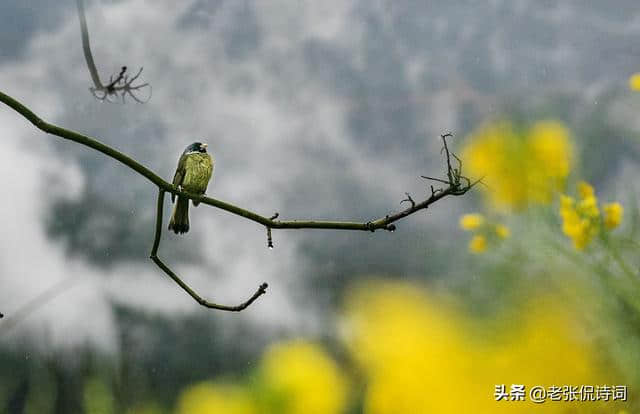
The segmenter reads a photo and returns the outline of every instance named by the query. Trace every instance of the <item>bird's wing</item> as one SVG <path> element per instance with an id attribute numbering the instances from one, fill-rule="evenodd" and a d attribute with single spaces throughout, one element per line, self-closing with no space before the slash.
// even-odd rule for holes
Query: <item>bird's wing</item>
<path id="1" fill-rule="evenodd" d="M 179 161 L 172 183 L 177 186 L 183 185 L 182 184 L 185 174 L 186 155 L 182 155 L 179 160 Z M 175 200 L 175 194 L 172 194 L 171 198 L 173 203 Z"/>
<path id="2" fill-rule="evenodd" d="M 209 167 L 208 175 L 207 180 L 207 184 L 205 187 L 204 192 L 206 193 L 207 188 L 213 175 L 213 174 L 215 163 L 214 159 L 208 154 L 206 154 L 208 159 Z"/>

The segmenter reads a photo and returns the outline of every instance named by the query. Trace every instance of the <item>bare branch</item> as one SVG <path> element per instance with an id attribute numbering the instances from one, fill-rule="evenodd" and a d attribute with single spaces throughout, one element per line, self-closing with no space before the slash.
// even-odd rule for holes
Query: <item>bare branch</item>
<path id="1" fill-rule="evenodd" d="M 460 176 L 452 182 L 437 180 L 450 185 L 446 188 L 433 191 L 429 198 L 398 213 L 368 222 L 305 220 L 294 220 L 284 221 L 273 219 L 223 201 L 202 195 L 189 193 L 164 180 L 155 173 L 130 157 L 110 147 L 91 137 L 45 122 L 29 109 L 12 97 L 0 92 L 0 102 L 4 103 L 22 115 L 35 126 L 45 132 L 81 144 L 98 151 L 120 162 L 138 173 L 166 192 L 194 200 L 207 205 L 221 209 L 235 215 L 242 217 L 273 229 L 322 229 L 375 231 L 380 229 L 389 230 L 388 225 L 419 210 L 427 207 L 436 201 L 449 195 L 462 195 L 472 187 L 468 185 L 460 185 Z"/>
<path id="2" fill-rule="evenodd" d="M 165 192 L 194 200 L 255 222 L 267 227 L 268 246 L 272 248 L 271 229 L 321 229 L 375 231 L 380 229 L 392 232 L 396 230 L 395 222 L 416 212 L 427 208 L 432 204 L 445 197 L 463 195 L 482 180 L 471 183 L 469 179 L 460 174 L 461 168 L 453 169 L 450 162 L 450 154 L 446 140 L 447 134 L 442 136 L 447 162 L 447 180 L 423 176 L 421 177 L 444 183 L 448 187 L 435 189 L 431 185 L 431 196 L 418 203 L 407 193 L 407 200 L 411 205 L 407 209 L 367 222 L 299 220 L 280 221 L 278 213 L 267 217 L 223 201 L 202 195 L 189 193 L 163 179 L 148 168 L 130 157 L 115 149 L 110 147 L 91 137 L 45 122 L 28 108 L 10 96 L 0 92 L 0 101 L 19 113 L 40 130 L 67 140 L 81 144 L 104 154 L 118 161 L 136 172 L 158 187 L 159 191 L 157 227 L 151 258 L 156 264 L 201 305 L 217 309 L 236 311 L 244 309 L 265 292 L 267 285 L 263 284 L 249 300 L 239 306 L 227 306 L 210 303 L 203 299 L 188 286 L 156 256 L 161 236 L 162 200 Z"/>
<path id="3" fill-rule="evenodd" d="M 89 37 L 86 20 L 83 0 L 77 0 L 78 15 L 80 23 L 83 51 L 85 58 L 95 89 L 103 89 L 91 51 Z"/>
<path id="4" fill-rule="evenodd" d="M 155 237 L 150 257 L 155 264 L 169 276 L 199 304 L 207 308 L 228 311 L 240 312 L 249 306 L 260 296 L 265 293 L 268 286 L 266 283 L 261 284 L 256 292 L 247 300 L 239 305 L 231 306 L 218 304 L 208 301 L 200 296 L 167 266 L 161 260 L 157 255 L 157 253 L 160 243 L 162 231 L 163 209 L 165 190 L 159 189 L 157 205 Z"/>
<path id="5" fill-rule="evenodd" d="M 125 96 L 128 95 L 137 102 L 142 104 L 147 102 L 151 99 L 152 93 L 151 85 L 145 83 L 138 85 L 131 85 L 142 73 L 143 68 L 141 67 L 135 76 L 129 79 L 125 73 L 127 69 L 127 66 L 122 66 L 119 74 L 113 80 L 113 75 L 110 76 L 109 83 L 105 86 L 101 81 L 92 54 L 91 50 L 83 0 L 76 0 L 81 31 L 81 36 L 83 51 L 89 72 L 94 86 L 89 89 L 93 96 L 99 100 L 115 103 L 119 92 L 123 103 L 125 102 Z M 134 94 L 134 92 L 147 87 L 149 88 L 149 96 L 145 99 L 141 99 Z"/>

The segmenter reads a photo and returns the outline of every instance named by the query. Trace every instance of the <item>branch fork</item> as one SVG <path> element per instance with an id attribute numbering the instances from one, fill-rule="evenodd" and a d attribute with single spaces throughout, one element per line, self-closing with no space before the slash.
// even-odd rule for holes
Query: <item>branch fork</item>
<path id="1" fill-rule="evenodd" d="M 155 236 L 152 250 L 150 255 L 150 259 L 197 302 L 202 306 L 213 309 L 236 312 L 242 311 L 252 304 L 256 299 L 265 293 L 268 286 L 268 283 L 262 283 L 252 296 L 243 303 L 236 305 L 223 305 L 212 302 L 205 299 L 189 286 L 167 266 L 162 261 L 157 254 L 160 243 L 162 233 L 163 209 L 165 192 L 163 189 L 159 189 L 157 202 L 156 223 Z"/>

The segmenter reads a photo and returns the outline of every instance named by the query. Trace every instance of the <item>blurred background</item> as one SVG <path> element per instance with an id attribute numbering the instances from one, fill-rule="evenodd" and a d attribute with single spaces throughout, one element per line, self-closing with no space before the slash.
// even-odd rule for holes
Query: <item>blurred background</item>
<path id="1" fill-rule="evenodd" d="M 450 147 L 462 160 L 462 174 L 485 180 L 463 197 L 449 197 L 399 222 L 395 233 L 310 230 L 274 230 L 274 250 L 268 249 L 263 226 L 206 206 L 191 210 L 192 231 L 182 237 L 164 232 L 159 255 L 202 295 L 220 303 L 238 304 L 266 280 L 268 293 L 239 315 L 206 310 L 192 300 L 148 259 L 153 237 L 156 190 L 148 181 L 99 153 L 41 132 L 7 106 L 0 105 L 0 175 L 4 177 L 0 215 L 0 403 L 0 413 L 491 413 L 495 412 L 640 413 L 640 294 L 637 205 L 640 111 L 640 10 L 633 0 L 606 2 L 333 0 L 321 2 L 234 0 L 200 1 L 86 0 L 83 11 L 76 1 L 12 0 L 0 2 L 0 88 L 51 123 L 92 136 L 128 154 L 170 181 L 184 147 L 195 141 L 208 142 L 216 168 L 207 194 L 267 216 L 279 211 L 281 219 L 371 220 L 407 207 L 405 192 L 420 201 L 431 193 L 422 175 L 446 177 L 440 134 L 451 131 Z M 149 84 L 126 96 L 98 93 L 82 47 L 80 17 L 84 11 L 96 73 L 105 87 L 126 66 L 129 79 L 144 68 L 131 86 Z M 598 401 L 530 401 L 529 390 L 534 387 L 593 386 Z M 526 401 L 497 401 L 496 387 L 525 384 Z M 614 393 L 604 402 L 607 387 L 628 386 L 626 401 Z"/>

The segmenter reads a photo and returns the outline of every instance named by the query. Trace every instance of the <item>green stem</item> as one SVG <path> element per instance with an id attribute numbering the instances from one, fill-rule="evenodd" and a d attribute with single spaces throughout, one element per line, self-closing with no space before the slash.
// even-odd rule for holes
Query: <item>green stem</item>
<path id="1" fill-rule="evenodd" d="M 555 241 L 549 241 L 549 244 L 553 246 L 555 250 L 561 253 L 566 258 L 578 266 L 583 268 L 588 271 L 594 271 L 599 276 L 602 283 L 610 289 L 620 298 L 626 302 L 640 314 L 640 298 L 632 292 L 630 296 L 628 287 L 620 284 L 612 274 L 603 266 L 586 262 L 584 256 L 580 255 L 573 251 L 570 251 Z"/>

